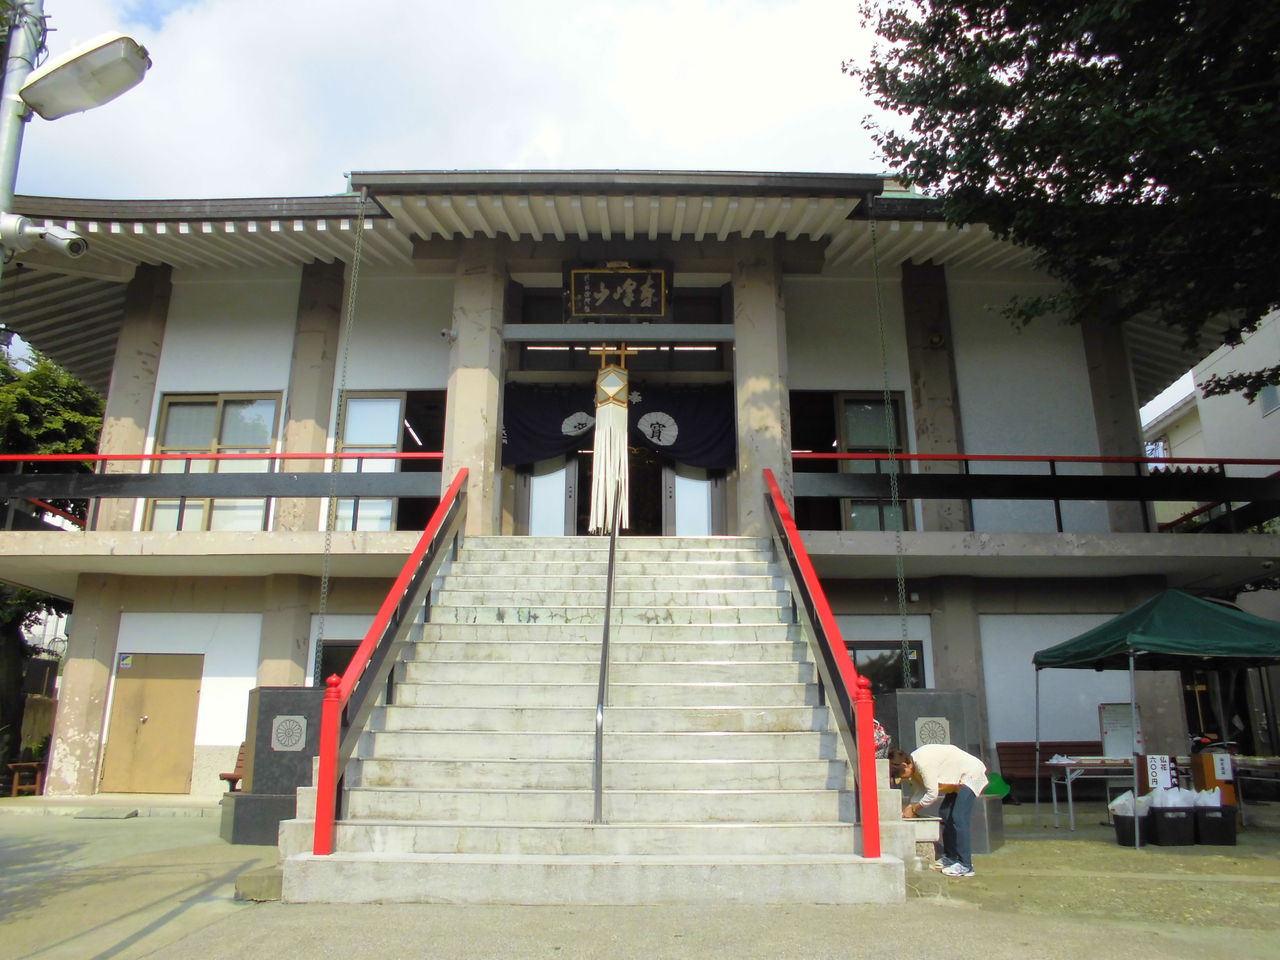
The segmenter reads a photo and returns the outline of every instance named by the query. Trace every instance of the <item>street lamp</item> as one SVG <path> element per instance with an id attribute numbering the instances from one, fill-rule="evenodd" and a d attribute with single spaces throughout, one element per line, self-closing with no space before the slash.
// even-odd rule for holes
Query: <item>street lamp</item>
<path id="1" fill-rule="evenodd" d="M 89 247 L 86 240 L 63 228 L 39 226 L 11 211 L 24 126 L 31 109 L 49 121 L 73 113 L 89 110 L 112 100 L 140 82 L 151 64 L 146 50 L 129 37 L 110 33 L 84 44 L 34 70 L 35 59 L 43 49 L 46 32 L 43 0 L 17 0 L 10 11 L 8 40 L 0 101 L 0 245 L 6 255 L 31 249 L 39 241 L 71 257 L 83 256 Z"/>

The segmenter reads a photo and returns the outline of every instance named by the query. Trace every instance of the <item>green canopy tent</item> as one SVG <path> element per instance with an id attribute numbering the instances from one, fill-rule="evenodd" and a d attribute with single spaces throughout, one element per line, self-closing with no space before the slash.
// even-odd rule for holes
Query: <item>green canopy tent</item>
<path id="1" fill-rule="evenodd" d="M 1235 668 L 1280 665 L 1280 622 L 1264 619 L 1224 605 L 1198 598 L 1177 590 L 1166 590 L 1139 606 L 1072 639 L 1033 654 L 1036 671 L 1036 768 L 1040 763 L 1040 671 L 1048 668 L 1129 669 L 1133 729 L 1137 731 L 1136 670 L 1179 670 L 1196 667 Z M 1134 797 L 1139 792 L 1136 754 L 1133 765 Z M 1142 843 L 1135 828 L 1135 845 Z"/>

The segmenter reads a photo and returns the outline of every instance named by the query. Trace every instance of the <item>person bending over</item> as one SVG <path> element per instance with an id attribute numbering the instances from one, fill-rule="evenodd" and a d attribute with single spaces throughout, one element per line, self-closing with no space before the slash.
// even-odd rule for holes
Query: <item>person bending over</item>
<path id="1" fill-rule="evenodd" d="M 940 811 L 943 856 L 932 865 L 946 876 L 956 878 L 974 876 L 971 847 L 972 832 L 971 819 L 976 799 L 987 786 L 987 768 L 980 759 L 950 744 L 927 744 L 910 753 L 895 749 L 888 754 L 891 777 L 899 781 L 912 781 L 913 794 L 902 815 L 908 818 L 918 817 L 920 809 L 937 801 L 939 795 L 944 796 Z"/>

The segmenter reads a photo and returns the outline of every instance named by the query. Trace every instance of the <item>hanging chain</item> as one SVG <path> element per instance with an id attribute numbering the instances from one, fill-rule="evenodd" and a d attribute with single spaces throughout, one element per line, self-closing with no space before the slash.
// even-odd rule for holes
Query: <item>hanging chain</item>
<path id="1" fill-rule="evenodd" d="M 362 188 L 356 223 L 345 319 L 341 332 L 342 348 L 337 389 L 337 413 L 334 431 L 334 452 L 337 453 L 344 427 L 345 397 L 352 330 L 356 314 L 357 291 L 362 257 L 368 192 Z M 313 686 L 323 688 L 326 680 L 322 675 L 322 665 L 327 609 L 330 591 L 333 531 L 336 525 L 338 504 L 336 494 L 337 483 L 342 461 L 335 457 L 330 461 L 330 480 L 328 502 L 324 527 L 324 541 L 315 656 L 313 667 Z"/>
<path id="2" fill-rule="evenodd" d="M 905 511 L 900 498 L 898 478 L 899 464 L 897 446 L 898 435 L 890 383 L 887 333 L 881 287 L 877 226 L 873 198 L 868 197 L 873 273 L 883 384 L 883 401 L 886 435 L 889 451 L 888 461 L 891 509 L 895 520 L 893 526 L 895 545 L 895 567 L 898 613 L 900 624 L 900 648 L 904 689 L 914 687 L 911 653 L 908 630 L 906 590 L 903 551 L 903 531 Z"/>

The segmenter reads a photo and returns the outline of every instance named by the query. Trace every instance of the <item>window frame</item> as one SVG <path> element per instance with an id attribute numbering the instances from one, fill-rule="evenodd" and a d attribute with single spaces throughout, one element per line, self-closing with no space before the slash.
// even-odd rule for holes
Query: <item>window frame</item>
<path id="1" fill-rule="evenodd" d="M 343 392 L 339 398 L 339 413 L 335 439 L 335 453 L 371 453 L 369 459 L 379 459 L 377 453 L 400 453 L 403 449 L 403 423 L 407 416 L 408 390 L 354 390 Z M 344 435 L 349 421 L 349 403 L 353 400 L 398 400 L 398 415 L 395 425 L 397 440 L 393 446 L 354 442 L 349 447 Z M 359 519 L 361 500 L 388 504 L 389 527 L 385 528 L 368 529 L 364 532 L 393 532 L 397 529 L 396 520 L 399 497 L 338 497 L 335 502 L 333 517 L 333 530 L 347 532 L 360 532 Z M 346 472 L 363 472 L 363 461 L 341 461 L 341 471 Z M 350 521 L 344 524 L 341 520 L 343 503 L 350 503 Z M 394 468 L 391 472 L 400 472 L 400 461 L 393 461 Z"/>
<path id="2" fill-rule="evenodd" d="M 223 444 L 221 437 L 225 407 L 228 402 L 269 400 L 274 404 L 270 436 L 267 445 L 260 450 L 265 454 L 277 453 L 281 427 L 282 397 L 281 391 L 236 391 L 228 392 L 173 393 L 162 394 L 152 453 L 163 455 L 174 454 L 215 454 L 229 451 L 245 452 L 245 444 Z M 206 447 L 167 445 L 164 440 L 172 409 L 180 404 L 214 404 L 214 433 Z M 163 528 L 165 532 L 193 532 L 184 525 L 190 503 L 201 503 L 202 517 L 199 532 L 211 531 L 215 504 L 218 499 L 248 502 L 262 502 L 262 523 L 258 530 L 268 530 L 271 513 L 271 498 L 164 497 L 147 499 L 144 520 L 144 530 L 155 531 L 156 509 L 158 505 L 177 502 L 177 514 L 173 531 Z M 162 473 L 167 460 L 152 463 L 152 472 Z M 219 472 L 221 461 L 211 461 L 211 472 Z M 276 472 L 276 463 L 268 461 L 266 472 Z M 184 465 L 184 472 L 191 472 L 191 460 Z"/>
<path id="3" fill-rule="evenodd" d="M 882 391 L 838 391 L 834 393 L 836 437 L 840 453 L 885 453 L 885 460 L 891 455 L 902 455 L 906 450 L 905 395 L 900 391 L 890 391 L 888 398 L 894 417 L 895 435 L 891 445 L 850 444 L 846 409 L 850 402 L 874 402 L 883 405 L 886 394 Z M 895 528 L 885 524 L 885 511 L 893 506 L 890 500 L 866 500 L 850 498 L 840 498 L 840 515 L 841 529 L 855 532 L 867 529 L 850 525 L 850 512 L 856 504 L 875 508 L 878 521 L 877 531 L 891 531 Z M 901 513 L 903 530 L 913 530 L 913 511 L 910 500 L 898 499 L 898 509 Z M 839 471 L 843 473 L 864 472 L 857 469 L 859 461 L 839 461 Z M 872 461 L 873 472 L 882 473 L 879 461 Z"/>

